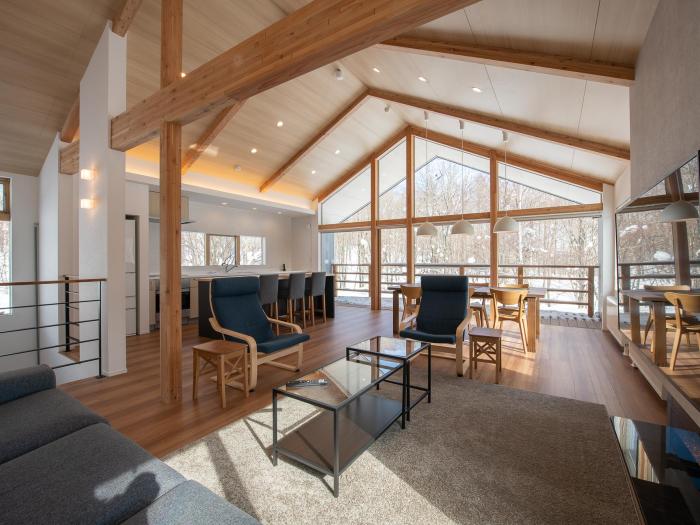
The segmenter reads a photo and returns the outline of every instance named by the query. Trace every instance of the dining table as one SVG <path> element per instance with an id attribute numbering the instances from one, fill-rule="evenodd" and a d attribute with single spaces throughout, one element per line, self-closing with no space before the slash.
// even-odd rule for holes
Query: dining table
<path id="1" fill-rule="evenodd" d="M 546 288 L 541 288 L 529 287 L 527 290 L 526 303 L 527 309 L 526 313 L 527 329 L 527 344 L 529 352 L 536 352 L 541 325 L 540 316 L 540 302 L 546 295 Z M 400 304 L 401 286 L 398 285 L 387 288 L 392 292 L 392 311 L 393 317 L 392 322 L 394 334 L 398 334 L 400 326 Z M 474 289 L 471 299 L 480 299 L 486 301 L 491 301 L 491 311 L 493 312 L 492 290 L 512 290 L 512 288 L 479 286 Z M 420 288 L 420 283 L 412 283 L 401 285 L 408 287 Z M 492 312 L 491 319 L 494 317 Z"/>
<path id="2" fill-rule="evenodd" d="M 667 366 L 667 332 L 665 316 L 666 307 L 670 304 L 665 297 L 665 292 L 639 289 L 640 290 L 623 290 L 620 292 L 623 297 L 627 298 L 629 306 L 631 341 L 640 348 L 642 343 L 640 312 L 640 303 L 650 303 L 651 313 L 654 323 L 654 329 L 652 337 L 654 351 L 653 354 L 654 363 L 658 366 Z"/>

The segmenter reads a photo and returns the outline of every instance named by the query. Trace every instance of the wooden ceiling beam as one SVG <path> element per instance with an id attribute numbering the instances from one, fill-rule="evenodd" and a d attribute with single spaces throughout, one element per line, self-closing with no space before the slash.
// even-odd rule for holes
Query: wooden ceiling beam
<path id="1" fill-rule="evenodd" d="M 320 201 L 324 200 L 357 175 L 360 171 L 369 166 L 373 159 L 377 158 L 383 154 L 393 146 L 407 136 L 409 127 L 401 129 L 399 132 L 393 135 L 376 149 L 356 163 L 341 176 L 320 192 L 311 199 Z"/>
<path id="2" fill-rule="evenodd" d="M 130 26 L 134 19 L 143 0 L 125 0 L 121 8 L 112 20 L 112 32 L 122 37 L 126 35 Z"/>
<path id="3" fill-rule="evenodd" d="M 64 147 L 59 152 L 59 173 L 69 175 L 75 175 L 79 170 L 79 141 L 76 141 Z"/>
<path id="4" fill-rule="evenodd" d="M 80 97 L 78 95 L 70 110 L 62 127 L 60 133 L 60 141 L 69 143 L 73 142 L 77 134 L 79 127 L 79 117 Z"/>
<path id="5" fill-rule="evenodd" d="M 584 60 L 572 57 L 542 53 L 521 51 L 505 48 L 468 45 L 452 42 L 405 36 L 400 36 L 381 43 L 382 48 L 436 57 L 459 60 L 476 63 L 569 77 L 623 86 L 631 86 L 635 77 L 635 67 L 598 61 Z"/>
<path id="6" fill-rule="evenodd" d="M 244 102 L 237 102 L 221 111 L 214 119 L 211 124 L 207 127 L 199 138 L 195 143 L 195 147 L 188 150 L 183 157 L 181 170 L 184 175 L 227 125 L 244 105 Z"/>
<path id="7" fill-rule="evenodd" d="M 305 156 L 308 152 L 332 133 L 344 121 L 353 113 L 357 110 L 362 103 L 368 98 L 368 92 L 365 90 L 340 112 L 336 115 L 322 128 L 299 150 L 279 169 L 260 186 L 260 192 L 264 192 L 277 182 Z"/>
<path id="8" fill-rule="evenodd" d="M 411 29 L 475 3 L 480 0 L 360 0 L 350 3 L 345 0 L 315 0 L 197 68 L 186 76 L 161 89 L 111 120 L 111 148 L 125 152 L 157 135 L 161 122 L 166 121 L 188 123 L 210 111 L 217 111 L 237 101 L 243 100 Z"/>
<path id="9" fill-rule="evenodd" d="M 513 217 L 547 217 L 555 215 L 561 216 L 564 215 L 577 215 L 602 212 L 603 208 L 602 202 L 592 204 L 580 204 L 561 206 L 557 206 L 537 208 L 528 208 L 513 210 L 498 210 L 497 217 L 502 217 L 507 215 Z"/>
<path id="10" fill-rule="evenodd" d="M 580 138 L 568 134 L 545 129 L 503 118 L 473 111 L 459 107 L 390 91 L 370 88 L 369 95 L 383 100 L 432 112 L 495 128 L 512 132 L 598 154 L 626 160 L 630 160 L 630 152 L 628 147 L 622 147 Z"/>
<path id="11" fill-rule="evenodd" d="M 555 179 L 602 193 L 604 182 L 590 175 L 559 167 L 527 157 L 515 154 L 508 154 L 508 164 L 525 170 L 530 171 Z M 501 162 L 505 161 L 503 151 L 493 149 L 470 141 L 464 141 L 463 146 L 463 151 L 488 158 L 492 154 Z M 462 148 L 462 143 L 460 139 L 452 136 L 428 130 L 427 138 L 431 141 L 457 149 Z M 421 138 L 425 137 L 425 130 L 414 126 L 410 126 L 411 133 Z"/>

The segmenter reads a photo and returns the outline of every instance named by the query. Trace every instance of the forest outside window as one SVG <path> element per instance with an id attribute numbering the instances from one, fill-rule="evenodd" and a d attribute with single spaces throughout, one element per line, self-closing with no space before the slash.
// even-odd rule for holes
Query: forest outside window
<path id="1" fill-rule="evenodd" d="M 207 234 L 207 265 L 235 265 L 237 262 L 236 252 L 237 254 L 237 242 L 235 236 L 225 235 L 221 235 Z"/>
<path id="2" fill-rule="evenodd" d="M 11 234 L 10 193 L 10 180 L 6 178 L 0 178 L 0 282 L 11 282 Z M 9 314 L 12 312 L 8 309 L 11 305 L 11 286 L 0 287 L 0 309 L 0 314 Z"/>

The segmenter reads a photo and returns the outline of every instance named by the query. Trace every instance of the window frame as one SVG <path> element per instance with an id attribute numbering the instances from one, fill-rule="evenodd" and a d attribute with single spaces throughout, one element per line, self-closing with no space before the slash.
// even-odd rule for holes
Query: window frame
<path id="1" fill-rule="evenodd" d="M 10 206 L 11 202 L 10 196 L 11 186 L 11 182 L 9 178 L 0 178 L 0 184 L 3 188 L 3 197 L 0 201 L 0 221 L 4 221 L 11 222 L 11 210 Z"/>

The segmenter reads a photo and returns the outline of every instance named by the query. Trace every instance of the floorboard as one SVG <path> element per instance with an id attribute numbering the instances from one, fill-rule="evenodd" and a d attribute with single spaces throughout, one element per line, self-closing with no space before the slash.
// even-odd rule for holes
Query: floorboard
<path id="1" fill-rule="evenodd" d="M 112 425 L 154 454 L 161 457 L 231 422 L 264 407 L 271 402 L 271 388 L 293 377 L 293 373 L 266 366 L 260 367 L 258 387 L 246 400 L 240 391 L 230 389 L 228 393 L 229 408 L 221 410 L 215 384 L 202 378 L 197 402 L 192 400 L 192 346 L 205 339 L 198 338 L 196 324 L 183 326 L 183 401 L 166 405 L 160 402 L 159 377 L 159 336 L 158 332 L 127 338 L 127 374 L 102 379 L 92 378 L 64 385 L 63 389 L 109 420 Z M 535 354 L 523 354 L 516 325 L 507 326 L 503 348 L 503 370 L 501 383 L 516 388 L 604 404 L 610 414 L 659 423 L 665 422 L 665 405 L 623 355 L 612 337 L 598 330 L 543 324 L 539 351 Z M 338 306 L 335 319 L 308 329 L 311 339 L 304 348 L 304 371 L 312 370 L 342 356 L 347 345 L 375 335 L 391 335 L 391 312 Z M 454 360 L 434 359 L 434 374 L 454 374 Z M 494 381 L 494 366 L 480 363 L 474 379 L 486 382 Z"/>

